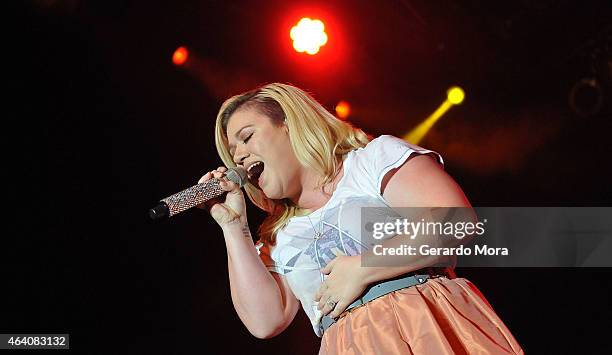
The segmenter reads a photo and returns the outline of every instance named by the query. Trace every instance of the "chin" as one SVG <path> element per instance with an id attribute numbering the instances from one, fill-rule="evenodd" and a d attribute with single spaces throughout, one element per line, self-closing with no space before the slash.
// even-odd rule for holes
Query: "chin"
<path id="1" fill-rule="evenodd" d="M 275 200 L 278 200 L 283 198 L 281 194 L 275 193 L 266 193 L 264 190 L 263 192 L 267 198 Z"/>
<path id="2" fill-rule="evenodd" d="M 263 187 L 262 192 L 270 199 L 280 199 L 284 198 L 284 197 L 280 191 L 274 189 L 264 188 Z"/>

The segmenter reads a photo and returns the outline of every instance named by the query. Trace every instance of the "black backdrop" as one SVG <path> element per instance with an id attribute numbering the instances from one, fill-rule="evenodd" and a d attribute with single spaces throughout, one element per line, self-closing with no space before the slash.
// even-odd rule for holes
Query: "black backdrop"
<path id="1" fill-rule="evenodd" d="M 282 59 L 256 59 L 263 54 L 241 40 L 259 17 L 271 13 L 260 3 L 250 1 L 228 5 L 222 2 L 166 4 L 143 2 L 92 3 L 83 1 L 30 1 L 11 8 L 9 41 L 5 42 L 7 108 L 3 132 L 5 192 L 7 198 L 3 238 L 3 270 L 0 330 L 4 333 L 71 333 L 71 350 L 80 353 L 193 353 L 200 352 L 313 354 L 319 344 L 302 312 L 286 332 L 272 340 L 259 340 L 249 335 L 234 313 L 229 296 L 225 250 L 220 231 L 204 211 L 190 211 L 169 222 L 151 223 L 145 213 L 158 199 L 196 182 L 202 173 L 219 165 L 213 142 L 214 117 L 221 100 L 195 76 L 173 66 L 169 57 L 178 44 L 190 42 L 202 56 L 214 57 L 258 72 L 262 81 L 289 81 L 310 88 L 327 105 L 337 97 L 328 87 L 335 84 L 310 82 L 286 69 L 272 70 Z M 489 37 L 470 48 L 471 40 L 435 44 L 446 48 L 444 60 L 432 55 L 440 69 L 429 69 L 407 81 L 385 83 L 382 90 L 368 93 L 375 103 L 415 96 L 409 116 L 422 117 L 437 105 L 433 97 L 452 80 L 462 82 L 488 111 L 466 106 L 466 113 L 499 112 L 499 117 L 477 117 L 473 124 L 505 126 L 506 113 L 519 110 L 558 128 L 555 136 L 531 151 L 519 168 L 483 174 L 447 158 L 446 170 L 458 180 L 474 206 L 605 206 L 611 203 L 608 132 L 611 126 L 608 110 L 588 119 L 575 117 L 566 106 L 568 81 L 582 70 L 579 54 L 606 25 L 602 13 L 611 13 L 605 2 L 579 6 L 570 2 L 522 2 L 512 8 L 483 8 L 469 1 L 462 7 L 441 3 L 390 1 L 382 11 L 403 10 L 405 22 L 413 21 L 416 35 L 447 38 L 455 32 L 437 27 L 457 15 L 456 26 L 474 23 L 475 31 Z M 608 341 L 612 274 L 609 269 L 458 269 L 457 273 L 475 282 L 528 353 L 603 353 L 612 349 Z M 371 66 L 372 75 L 359 78 L 363 81 L 401 76 L 402 61 L 382 51 L 385 47 L 373 38 L 365 38 L 361 47 L 370 55 L 359 57 L 361 66 L 373 65 L 374 60 L 391 60 L 393 69 Z M 373 135 L 385 133 L 400 135 L 406 123 L 394 118 L 387 123 L 368 121 L 365 115 L 354 120 Z M 359 2 L 345 20 L 356 21 L 375 5 Z M 252 232 L 264 216 L 250 205 L 249 214 Z M 421 144 L 446 154 L 436 139 L 428 139 Z M 447 131 L 442 128 L 435 134 L 454 140 L 451 120 Z M 458 55 L 454 69 L 445 64 L 451 54 Z M 385 22 L 380 18 L 362 21 L 369 26 Z M 335 10 L 349 5 L 345 2 L 334 2 Z M 416 58 L 405 66 L 425 65 Z M 263 46 L 264 54 L 270 55 L 270 47 Z M 529 141 L 529 135 L 514 138 Z"/>

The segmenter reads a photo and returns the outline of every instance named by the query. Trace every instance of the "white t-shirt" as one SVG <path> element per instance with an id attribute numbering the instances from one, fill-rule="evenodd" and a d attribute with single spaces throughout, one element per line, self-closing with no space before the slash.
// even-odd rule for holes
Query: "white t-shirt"
<path id="1" fill-rule="evenodd" d="M 387 172 L 402 165 L 413 154 L 435 154 L 441 166 L 444 162 L 438 153 L 413 145 L 393 136 L 383 135 L 373 140 L 365 147 L 349 152 L 344 160 L 343 175 L 330 199 L 324 206 L 308 215 L 291 218 L 286 227 L 277 234 L 275 246 L 264 245 L 261 241 L 256 246 L 262 259 L 268 270 L 284 275 L 293 293 L 300 301 L 313 326 L 315 333 L 320 337 L 322 333 L 319 326 L 322 315 L 318 308 L 314 298 L 325 276 L 319 271 L 337 255 L 357 255 L 369 247 L 360 239 L 360 226 L 361 207 L 389 207 L 380 192 L 382 181 Z M 318 231 L 320 236 L 315 238 Z"/>

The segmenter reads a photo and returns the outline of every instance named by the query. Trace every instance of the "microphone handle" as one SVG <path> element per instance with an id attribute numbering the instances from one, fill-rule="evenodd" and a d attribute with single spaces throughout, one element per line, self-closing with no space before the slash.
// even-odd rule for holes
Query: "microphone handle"
<path id="1" fill-rule="evenodd" d="M 161 200 L 157 206 L 149 210 L 149 215 L 151 219 L 169 218 L 188 209 L 192 208 L 200 204 L 222 195 L 226 192 L 220 188 L 220 180 L 216 178 L 213 178 L 205 182 L 195 185 L 182 191 Z"/>

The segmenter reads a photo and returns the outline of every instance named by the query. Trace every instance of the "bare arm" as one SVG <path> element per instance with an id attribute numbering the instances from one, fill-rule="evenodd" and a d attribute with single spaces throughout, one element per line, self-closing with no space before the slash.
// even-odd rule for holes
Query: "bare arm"
<path id="1" fill-rule="evenodd" d="M 427 155 L 417 155 L 412 157 L 401 166 L 387 173 L 382 182 L 381 193 L 391 207 L 471 207 L 470 203 L 457 183 L 442 168 L 433 158 Z M 391 267 L 372 267 L 362 268 L 364 279 L 368 284 L 387 279 L 440 262 L 449 257 L 416 255 L 418 256 L 405 256 L 415 260 L 407 260 L 405 266 Z M 406 244 L 406 238 L 402 238 L 402 243 Z M 388 244 L 393 245 L 394 241 L 390 240 Z M 461 242 L 466 242 L 470 239 L 467 238 Z"/>
<path id="2" fill-rule="evenodd" d="M 258 338 L 269 338 L 277 335 L 287 328 L 296 315 L 299 303 L 287 284 L 284 276 L 275 273 L 269 272 L 263 264 L 254 246 L 247 226 L 232 225 L 224 228 L 224 233 L 228 256 L 228 268 L 232 301 L 238 315 L 249 331 Z"/>
<path id="3" fill-rule="evenodd" d="M 220 185 L 222 189 L 228 192 L 223 201 L 213 201 L 202 207 L 208 207 L 212 216 L 222 229 L 226 246 L 228 258 L 228 269 L 232 302 L 239 317 L 251 333 L 258 338 L 270 338 L 282 332 L 292 321 L 297 311 L 299 303 L 288 286 L 284 277 L 269 272 L 264 265 L 253 243 L 247 221 L 244 195 L 238 186 L 231 182 L 223 181 Z M 216 170 L 208 173 L 200 179 L 200 183 L 215 177 L 223 180 L 224 167 L 220 167 Z"/>

